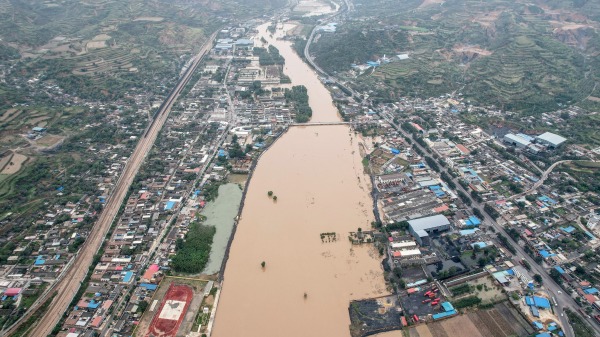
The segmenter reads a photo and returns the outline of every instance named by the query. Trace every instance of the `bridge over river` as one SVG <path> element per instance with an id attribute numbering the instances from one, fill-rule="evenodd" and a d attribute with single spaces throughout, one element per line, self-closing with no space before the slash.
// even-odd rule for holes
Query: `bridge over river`
<path id="1" fill-rule="evenodd" d="M 351 123 L 349 122 L 335 121 L 331 121 L 333 122 L 319 122 L 299 123 L 292 123 L 288 125 L 290 126 L 318 126 L 337 125 L 351 125 Z"/>

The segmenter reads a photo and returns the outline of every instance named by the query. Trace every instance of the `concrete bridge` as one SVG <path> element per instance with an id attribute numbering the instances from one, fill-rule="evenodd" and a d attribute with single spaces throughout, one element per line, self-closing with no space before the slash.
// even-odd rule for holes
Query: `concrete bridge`
<path id="1" fill-rule="evenodd" d="M 337 125 L 351 125 L 351 123 L 349 122 L 345 122 L 339 121 L 337 122 L 319 122 L 299 123 L 290 123 L 289 126 L 318 126 Z"/>

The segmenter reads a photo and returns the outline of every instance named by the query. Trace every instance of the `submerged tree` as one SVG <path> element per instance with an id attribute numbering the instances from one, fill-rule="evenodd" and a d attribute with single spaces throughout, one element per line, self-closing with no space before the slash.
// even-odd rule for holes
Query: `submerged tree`
<path id="1" fill-rule="evenodd" d="M 266 262 L 264 261 L 261 262 L 261 267 L 264 269 L 266 265 Z"/>

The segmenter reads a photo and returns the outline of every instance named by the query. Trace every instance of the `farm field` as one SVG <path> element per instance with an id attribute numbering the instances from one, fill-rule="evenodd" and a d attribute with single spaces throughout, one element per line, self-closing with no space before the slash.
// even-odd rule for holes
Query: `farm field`
<path id="1" fill-rule="evenodd" d="M 361 10 L 352 11 L 350 20 L 339 25 L 335 34 L 323 34 L 311 48 L 319 65 L 329 72 L 335 72 L 355 83 L 358 90 L 374 90 L 372 97 L 392 100 L 401 96 L 435 96 L 458 90 L 465 96 L 480 103 L 495 104 L 509 110 L 536 112 L 560 108 L 561 104 L 577 102 L 584 108 L 600 108 L 600 102 L 593 98 L 600 97 L 600 89 L 596 84 L 600 79 L 600 72 L 595 55 L 600 45 L 599 23 L 600 2 L 588 1 L 579 6 L 573 6 L 571 2 L 549 0 L 539 1 L 534 5 L 524 0 L 511 1 L 499 0 L 482 1 L 468 0 L 445 2 L 441 6 L 435 1 L 409 0 L 398 3 L 385 0 L 367 1 L 357 0 L 354 5 Z M 351 69 L 352 64 L 360 65 L 377 60 L 382 61 L 379 66 L 370 68 L 361 73 Z M 401 59 L 396 55 L 408 55 Z"/>
<path id="2" fill-rule="evenodd" d="M 534 332 L 522 317 L 518 317 L 516 312 L 505 303 L 502 303 L 489 310 L 479 310 L 440 321 L 424 325 L 420 325 L 408 328 L 410 337 L 450 337 L 454 336 L 485 337 L 495 337 L 526 336 Z"/>
<path id="3" fill-rule="evenodd" d="M 12 157 L 10 159 L 6 165 L 5 165 L 0 173 L 1 174 L 11 175 L 17 173 L 21 169 L 23 165 L 28 159 L 28 157 L 22 154 L 18 153 L 13 153 Z"/>

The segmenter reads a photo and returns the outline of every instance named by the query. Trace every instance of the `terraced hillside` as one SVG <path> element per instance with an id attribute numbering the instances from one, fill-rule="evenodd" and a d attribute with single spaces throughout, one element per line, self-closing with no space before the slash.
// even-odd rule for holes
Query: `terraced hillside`
<path id="1" fill-rule="evenodd" d="M 52 79 L 69 94 L 85 98 L 100 99 L 121 97 L 129 88 L 152 86 L 166 78 L 175 78 L 187 57 L 200 47 L 210 33 L 234 19 L 252 17 L 285 3 L 281 0 L 260 0 L 252 3 L 246 0 L 226 0 L 217 3 L 205 0 L 191 2 L 185 0 L 167 1 L 145 0 L 121 1 L 107 0 L 89 1 L 67 0 L 0 0 L 0 62 L 13 63 L 20 57 L 23 62 L 16 65 L 21 67 L 15 73 L 25 77 L 43 75 L 42 80 Z M 10 102 L 22 100 L 28 93 L 14 93 Z"/>
<path id="2" fill-rule="evenodd" d="M 461 0 L 434 1 L 430 0 L 408 0 L 399 2 L 384 0 L 367 1 L 355 0 L 355 9 L 347 20 L 340 24 L 337 32 L 322 34 L 312 48 L 318 63 L 328 71 L 340 73 L 349 78 L 357 77 L 358 87 L 373 89 L 384 101 L 400 95 L 417 95 L 432 96 L 458 90 L 477 101 L 500 105 L 507 109 L 526 111 L 558 108 L 560 103 L 574 103 L 589 108 L 599 107 L 600 90 L 596 84 L 600 81 L 600 34 L 600 2 L 583 0 L 569 1 L 548 0 L 526 1 L 491 0 L 487 1 Z M 364 71 L 351 70 L 351 64 L 363 64 L 369 61 L 383 60 L 383 54 L 388 58 L 377 68 Z M 397 54 L 408 54 L 408 59 L 398 59 Z"/>

